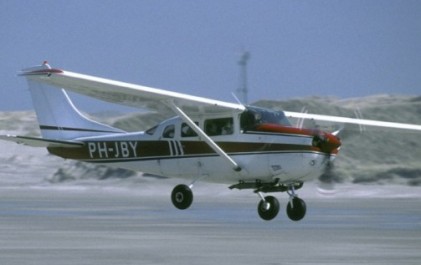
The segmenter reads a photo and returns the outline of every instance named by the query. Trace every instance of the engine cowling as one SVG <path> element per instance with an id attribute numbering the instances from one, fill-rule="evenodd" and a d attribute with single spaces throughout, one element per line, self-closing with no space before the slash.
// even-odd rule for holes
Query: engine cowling
<path id="1" fill-rule="evenodd" d="M 332 154 L 334 154 L 338 153 L 341 143 L 340 138 L 333 134 L 320 131 L 318 131 L 313 137 L 312 145 L 315 147 L 319 148 L 321 152 Z"/>

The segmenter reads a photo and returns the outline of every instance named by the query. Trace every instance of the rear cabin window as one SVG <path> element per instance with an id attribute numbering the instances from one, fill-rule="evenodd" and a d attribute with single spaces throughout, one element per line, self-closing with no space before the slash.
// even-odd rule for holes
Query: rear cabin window
<path id="1" fill-rule="evenodd" d="M 223 135 L 228 135 L 233 134 L 233 118 L 219 118 L 217 119 L 211 119 L 205 120 L 205 121 L 204 125 L 206 134 L 210 136 Z"/>

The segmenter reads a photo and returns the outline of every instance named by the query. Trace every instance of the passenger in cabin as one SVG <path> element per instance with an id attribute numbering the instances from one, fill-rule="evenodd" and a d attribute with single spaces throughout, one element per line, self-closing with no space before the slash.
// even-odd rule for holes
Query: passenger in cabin
<path id="1" fill-rule="evenodd" d="M 241 126 L 242 131 L 244 132 L 255 129 L 257 123 L 256 118 L 256 113 L 255 113 L 251 111 L 246 111 L 242 113 L 241 116 L 240 120 Z"/>
<path id="2" fill-rule="evenodd" d="M 205 132 L 210 136 L 225 135 L 232 134 L 233 132 L 233 119 L 231 118 L 219 118 L 215 119 L 210 119 L 205 121 Z"/>
<path id="3" fill-rule="evenodd" d="M 192 137 L 197 136 L 196 132 L 187 124 L 185 123 L 182 124 L 181 132 L 181 136 L 184 137 Z"/>
<path id="4" fill-rule="evenodd" d="M 222 127 L 221 134 L 224 135 L 229 135 L 233 133 L 233 129 L 232 120 L 228 120 L 223 128 Z"/>
<path id="5" fill-rule="evenodd" d="M 218 128 L 216 123 L 214 122 L 207 122 L 206 125 L 206 132 L 209 136 L 213 136 L 218 135 Z"/>
<path id="6" fill-rule="evenodd" d="M 290 122 L 282 111 L 273 111 L 261 108 L 255 107 L 247 107 L 247 110 L 242 113 L 240 117 L 240 124 L 242 132 L 245 133 L 248 131 L 259 130 L 259 126 L 263 124 L 271 124 L 283 126 L 291 126 Z"/>

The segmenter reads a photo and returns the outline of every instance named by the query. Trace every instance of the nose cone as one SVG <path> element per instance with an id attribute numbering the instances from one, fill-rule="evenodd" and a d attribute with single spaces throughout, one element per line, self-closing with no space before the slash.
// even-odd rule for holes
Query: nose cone
<path id="1" fill-rule="evenodd" d="M 339 137 L 330 133 L 324 133 L 326 132 L 320 133 L 319 131 L 319 134 L 315 135 L 313 139 L 313 146 L 320 148 L 320 151 L 324 153 L 331 154 L 337 154 L 341 145 L 341 142 Z"/>

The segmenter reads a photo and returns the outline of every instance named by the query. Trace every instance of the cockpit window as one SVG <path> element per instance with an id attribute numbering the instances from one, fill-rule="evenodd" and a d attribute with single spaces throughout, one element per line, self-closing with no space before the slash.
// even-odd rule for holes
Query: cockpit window
<path id="1" fill-rule="evenodd" d="M 274 111 L 261 108 L 253 107 L 247 107 L 247 110 L 242 113 L 240 118 L 241 128 L 244 131 L 251 130 L 255 129 L 258 125 L 263 124 L 275 124 L 285 126 L 291 126 L 291 124 L 285 115 L 283 111 Z"/>

